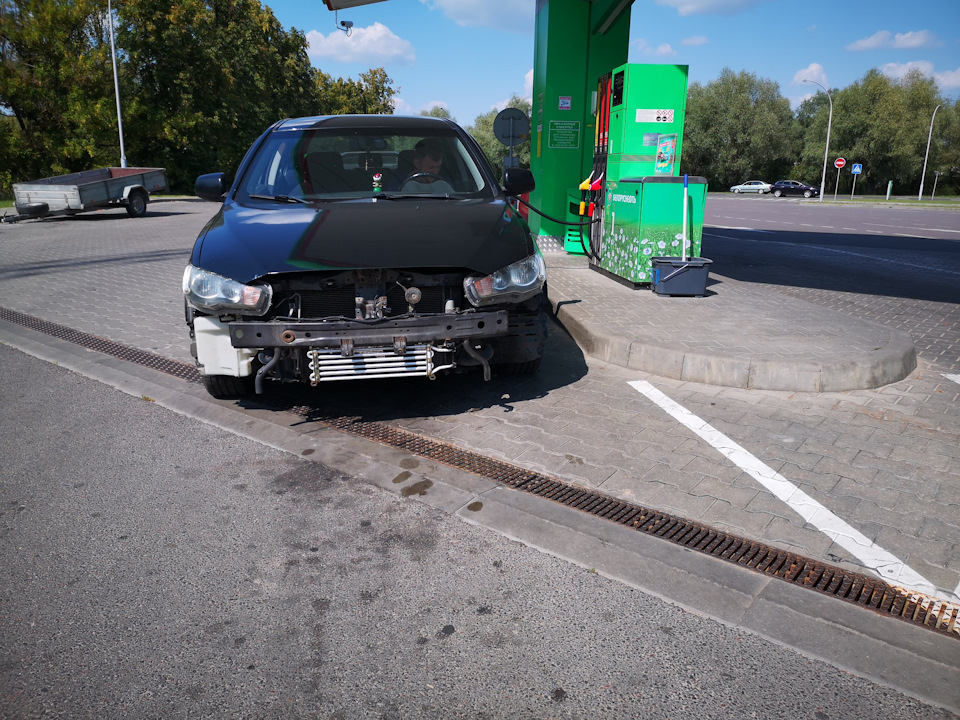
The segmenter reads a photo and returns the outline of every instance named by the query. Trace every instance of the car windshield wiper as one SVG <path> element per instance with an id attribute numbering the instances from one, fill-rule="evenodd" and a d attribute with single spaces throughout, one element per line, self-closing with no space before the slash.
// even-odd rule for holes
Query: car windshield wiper
<path id="1" fill-rule="evenodd" d="M 437 194 L 389 192 L 380 192 L 372 196 L 374 199 L 379 198 L 393 200 L 416 199 L 458 199 L 449 193 Z"/>
<path id="2" fill-rule="evenodd" d="M 275 195 L 251 194 L 248 196 L 252 199 L 259 199 L 268 200 L 285 203 L 302 204 L 309 204 L 310 201 L 297 197 L 286 195 Z"/>

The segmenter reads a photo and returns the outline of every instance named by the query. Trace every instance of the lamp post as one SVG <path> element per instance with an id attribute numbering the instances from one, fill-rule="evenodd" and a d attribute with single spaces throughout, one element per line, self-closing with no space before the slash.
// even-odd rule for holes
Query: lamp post
<path id="1" fill-rule="evenodd" d="M 119 138 L 121 158 L 121 168 L 127 168 L 124 146 L 122 121 L 116 58 L 114 42 L 113 21 L 111 0 L 108 0 L 108 16 L 110 35 L 111 52 L 112 60 L 118 123 Z"/>
<path id="2" fill-rule="evenodd" d="M 919 192 L 918 201 L 922 201 L 923 188 L 927 163 L 932 135 L 932 131 L 936 114 L 941 105 L 937 105 L 932 115 L 928 137 L 928 143 L 927 143 Z"/>
<path id="3" fill-rule="evenodd" d="M 829 151 L 830 134 L 832 122 L 832 98 L 829 91 L 822 85 L 818 82 L 811 80 L 805 79 L 801 82 L 815 84 L 822 88 L 828 97 L 829 107 L 828 125 L 827 132 L 824 158 L 819 197 L 819 202 L 822 203 L 825 187 L 825 182 L 827 163 Z"/>

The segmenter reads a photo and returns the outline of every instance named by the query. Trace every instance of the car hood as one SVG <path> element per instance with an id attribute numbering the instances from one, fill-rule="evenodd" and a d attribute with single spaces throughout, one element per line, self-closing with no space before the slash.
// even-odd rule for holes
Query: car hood
<path id="1" fill-rule="evenodd" d="M 369 268 L 464 268 L 480 274 L 489 274 L 536 252 L 525 222 L 503 199 L 413 199 L 363 199 L 311 205 L 286 205 L 268 201 L 226 202 L 202 230 L 195 245 L 191 261 L 196 266 L 245 283 L 267 275 L 318 270 Z"/>

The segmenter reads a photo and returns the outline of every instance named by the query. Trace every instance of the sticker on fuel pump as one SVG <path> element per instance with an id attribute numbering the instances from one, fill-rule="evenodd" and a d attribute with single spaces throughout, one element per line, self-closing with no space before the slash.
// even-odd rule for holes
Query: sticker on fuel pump
<path id="1" fill-rule="evenodd" d="M 674 123 L 675 111 L 672 109 L 636 109 L 636 123 Z"/>

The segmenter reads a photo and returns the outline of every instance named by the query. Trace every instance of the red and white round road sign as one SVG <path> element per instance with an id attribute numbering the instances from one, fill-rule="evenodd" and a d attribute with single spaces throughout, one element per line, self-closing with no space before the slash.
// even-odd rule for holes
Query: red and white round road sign
<path id="1" fill-rule="evenodd" d="M 844 158 L 840 157 L 835 160 L 834 164 L 837 169 L 841 169 L 845 166 L 846 162 Z"/>

